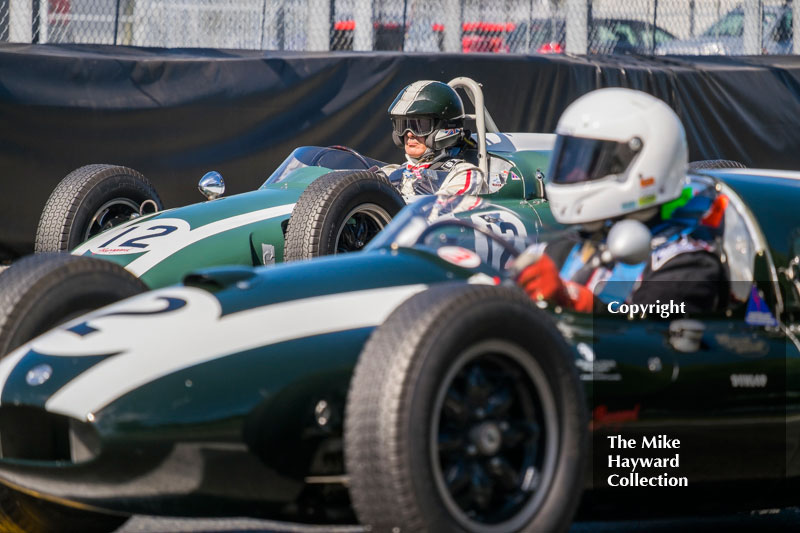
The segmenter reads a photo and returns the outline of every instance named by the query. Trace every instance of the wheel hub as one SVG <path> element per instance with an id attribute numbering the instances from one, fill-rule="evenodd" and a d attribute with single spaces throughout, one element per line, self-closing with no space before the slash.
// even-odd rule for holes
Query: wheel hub
<path id="1" fill-rule="evenodd" d="M 492 422 L 485 422 L 477 426 L 473 427 L 470 433 L 470 439 L 477 448 L 480 453 L 486 456 L 492 456 L 496 454 L 502 446 L 502 433 L 498 425 Z"/>
<path id="2" fill-rule="evenodd" d="M 556 440 L 556 413 L 552 395 L 545 376 L 530 354 L 509 343 L 493 339 L 473 346 L 457 358 L 439 387 L 431 429 L 431 452 L 436 484 L 451 515 L 469 531 L 484 531 L 494 527 L 516 531 L 531 519 L 545 497 L 552 474 Z"/>
<path id="3" fill-rule="evenodd" d="M 335 244 L 337 253 L 356 251 L 360 250 L 391 220 L 391 216 L 381 207 L 375 204 L 364 204 L 355 207 L 345 218 L 337 233 Z"/>

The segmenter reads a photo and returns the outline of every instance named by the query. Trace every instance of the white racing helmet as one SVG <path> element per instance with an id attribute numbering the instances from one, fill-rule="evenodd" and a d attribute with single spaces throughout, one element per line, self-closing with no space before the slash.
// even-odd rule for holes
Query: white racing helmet
<path id="1" fill-rule="evenodd" d="M 562 224 L 579 224 L 605 220 L 654 207 L 679 197 L 684 186 L 688 159 L 685 131 L 677 115 L 666 103 L 644 92 L 622 88 L 605 88 L 586 94 L 569 105 L 560 118 L 556 129 L 557 137 L 551 160 L 546 190 L 554 218 Z"/>

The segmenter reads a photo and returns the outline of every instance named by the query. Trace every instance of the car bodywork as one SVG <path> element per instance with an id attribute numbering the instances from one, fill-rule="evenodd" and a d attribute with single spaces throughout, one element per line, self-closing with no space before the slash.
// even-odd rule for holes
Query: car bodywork
<path id="1" fill-rule="evenodd" d="M 346 501 L 336 509 L 334 494 L 346 494 L 342 449 L 343 406 L 354 365 L 369 334 L 405 299 L 440 283 L 500 283 L 507 256 L 477 230 L 450 247 L 445 233 L 417 242 L 425 231 L 408 207 L 365 252 L 265 268 L 228 267 L 201 271 L 184 278 L 183 284 L 146 293 L 72 321 L 19 348 L 0 362 L 0 481 L 19 490 L 62 503 L 124 513 L 212 515 L 244 514 L 312 522 L 351 520 Z M 797 339 L 800 308 L 798 223 L 791 210 L 800 198 L 800 174 L 774 171 L 731 170 L 706 172 L 692 179 L 729 196 L 733 228 L 730 255 L 740 254 L 751 269 L 737 272 L 761 297 L 771 321 L 747 321 L 747 305 L 726 313 L 696 317 L 704 342 L 679 346 L 667 320 L 630 320 L 620 315 L 586 315 L 555 309 L 551 311 L 572 352 L 592 408 L 596 460 L 606 461 L 599 445 L 609 435 L 636 437 L 657 430 L 688 445 L 681 456 L 693 482 L 680 498 L 653 499 L 643 490 L 625 492 L 626 511 L 634 500 L 669 513 L 710 502 L 749 505 L 766 498 L 773 503 L 795 498 L 788 490 L 774 494 L 759 489 L 800 477 L 795 416 L 800 408 L 800 344 Z M 524 218 L 507 207 L 464 197 L 455 217 L 514 239 L 547 240 L 562 229 L 540 214 Z M 598 505 L 619 503 L 620 492 L 589 478 Z M 752 384 L 742 387 L 735 376 L 751 376 Z M 732 469 L 746 456 L 750 463 Z M 525 207 L 536 211 L 538 200 Z"/>

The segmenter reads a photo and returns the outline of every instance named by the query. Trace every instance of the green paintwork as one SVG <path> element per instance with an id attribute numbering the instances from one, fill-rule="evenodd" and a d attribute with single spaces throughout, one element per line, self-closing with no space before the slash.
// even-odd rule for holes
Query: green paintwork
<path id="1" fill-rule="evenodd" d="M 382 249 L 365 255 L 361 253 L 318 258 L 314 260 L 273 266 L 250 279 L 247 291 L 223 291 L 217 295 L 221 302 L 223 316 L 254 307 L 252 302 L 257 301 L 259 306 L 312 297 L 354 291 L 420 283 L 432 283 L 462 279 L 474 272 L 456 267 L 435 256 L 413 250 L 402 249 L 395 251 Z M 212 269 L 208 275 L 215 276 Z M 223 267 L 219 269 L 224 272 L 227 268 Z"/>
<path id="2" fill-rule="evenodd" d="M 526 150 L 515 152 L 494 152 L 499 156 L 513 163 L 516 167 L 515 171 L 522 177 L 524 188 L 522 192 L 522 196 L 529 199 L 534 198 L 538 189 L 536 182 L 536 172 L 541 171 L 544 175 L 548 170 L 551 153 L 550 151 L 544 151 Z M 504 189 L 508 186 L 508 184 L 497 193 L 505 193 Z M 509 181 L 512 185 L 517 182 Z"/>

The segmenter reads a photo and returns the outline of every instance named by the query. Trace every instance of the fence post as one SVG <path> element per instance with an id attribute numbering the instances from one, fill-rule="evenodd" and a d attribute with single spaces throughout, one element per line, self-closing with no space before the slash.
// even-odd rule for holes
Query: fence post
<path id="1" fill-rule="evenodd" d="M 462 25 L 460 9 L 460 0 L 444 0 L 443 19 L 442 18 L 444 36 L 443 41 L 443 52 L 457 52 L 461 51 L 461 33 Z"/>
<path id="2" fill-rule="evenodd" d="M 567 0 L 566 27 L 566 52 L 572 54 L 586 54 L 588 43 L 588 4 L 587 0 Z"/>
<path id="3" fill-rule="evenodd" d="M 32 8 L 32 0 L 10 0 L 9 11 L 9 42 L 15 42 L 30 43 L 32 39 L 32 21 L 33 17 Z"/>
<path id="4" fill-rule="evenodd" d="M 327 51 L 330 49 L 331 31 L 330 1 L 317 2 L 312 0 L 308 2 L 308 24 L 307 28 L 308 34 L 307 46 L 309 51 Z"/>
<path id="5" fill-rule="evenodd" d="M 49 19 L 48 12 L 49 0 L 39 0 L 38 29 L 38 35 L 39 37 L 37 42 L 42 43 L 47 43 L 49 40 Z"/>
<path id="6" fill-rule="evenodd" d="M 746 55 L 757 55 L 761 53 L 761 15 L 760 11 L 761 4 L 760 0 L 744 0 L 743 5 L 744 20 L 743 33 L 743 53 Z"/>
<path id="7" fill-rule="evenodd" d="M 354 18 L 355 24 L 354 33 L 353 50 L 360 51 L 369 51 L 373 49 L 373 31 L 372 8 L 372 0 L 356 0 L 354 7 Z"/>
<path id="8" fill-rule="evenodd" d="M 796 1 L 792 3 L 792 26 L 793 44 L 791 53 L 796 54 L 800 53 L 800 1 Z"/>

